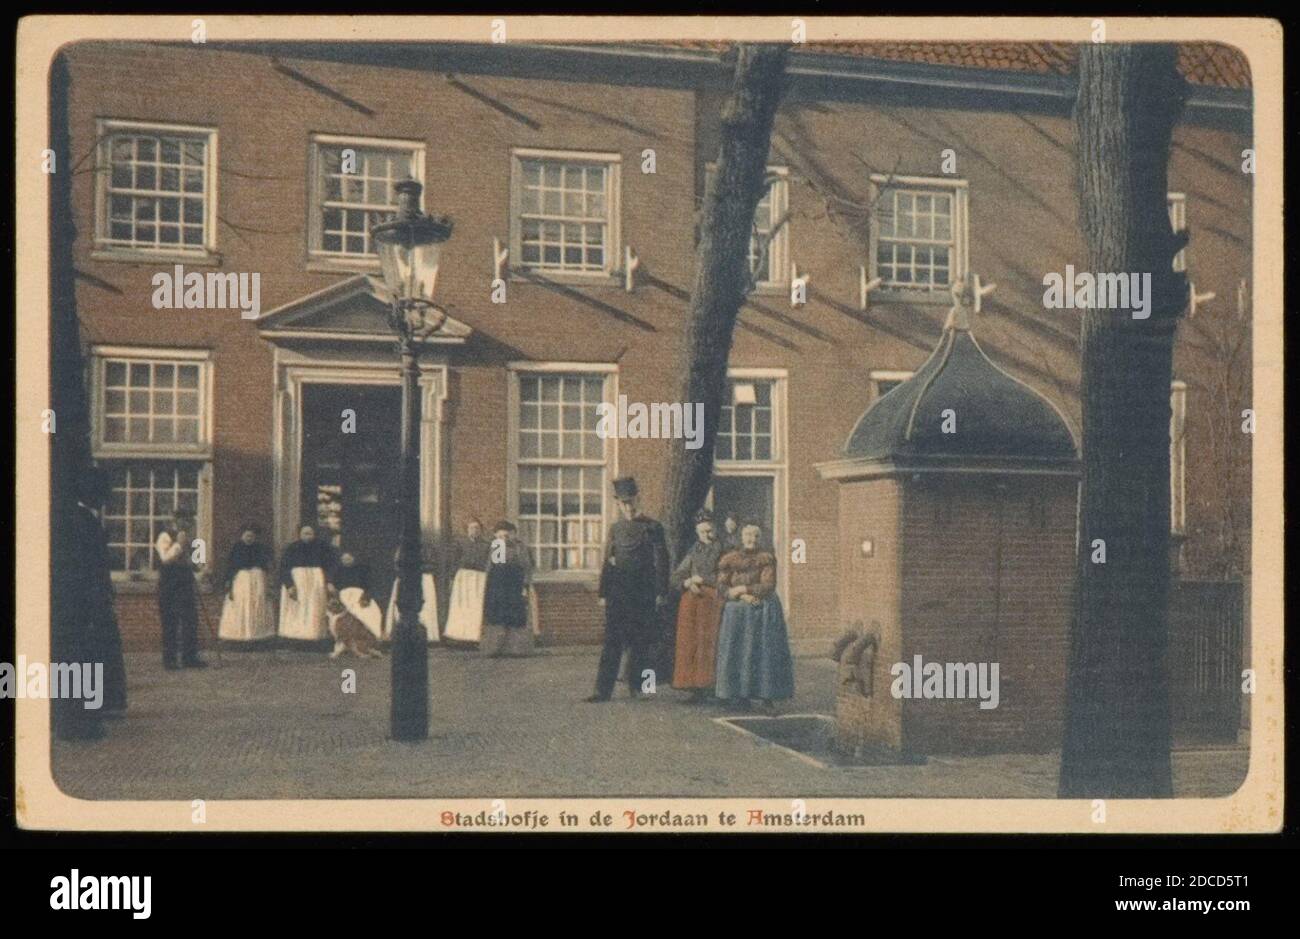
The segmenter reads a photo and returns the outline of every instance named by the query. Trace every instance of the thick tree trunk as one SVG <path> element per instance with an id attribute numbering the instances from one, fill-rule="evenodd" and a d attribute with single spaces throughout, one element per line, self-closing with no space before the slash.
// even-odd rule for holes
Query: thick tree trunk
<path id="1" fill-rule="evenodd" d="M 51 482 L 50 634 L 52 662 L 89 662 L 96 658 L 88 637 L 89 623 L 105 622 L 113 612 L 85 609 L 82 602 L 89 592 L 86 585 L 97 580 L 95 552 L 76 538 L 76 506 L 84 476 L 92 466 L 89 417 L 84 381 L 84 365 L 76 303 L 73 246 L 77 233 L 73 223 L 72 198 L 73 156 L 71 151 L 68 112 L 69 77 L 66 61 L 61 54 L 52 64 L 50 76 L 50 146 L 56 157 L 55 171 L 49 178 L 50 232 L 50 371 L 49 406 L 55 417 L 54 433 L 50 434 Z M 99 734 L 99 711 L 85 708 L 81 700 L 65 698 L 52 700 L 52 725 L 60 737 L 77 738 Z"/>
<path id="2" fill-rule="evenodd" d="M 1167 215 L 1167 167 L 1172 129 L 1180 114 L 1184 92 L 1173 45 L 1099 44 L 1082 47 L 1075 113 L 1080 216 L 1088 251 L 1086 272 L 1151 274 L 1150 318 L 1136 320 L 1130 310 L 1087 309 L 1082 323 L 1082 475 L 1076 613 L 1071 643 L 1060 787 L 1062 797 L 1166 797 L 1171 795 L 1169 678 L 1167 668 L 1170 510 L 1169 433 L 1173 335 L 1186 300 L 1185 276 L 1172 270 L 1172 258 L 1183 242 L 1173 234 Z M 1105 563 L 1097 562 L 1096 542 L 1104 542 Z"/>
<path id="3" fill-rule="evenodd" d="M 672 448 L 667 480 L 664 517 L 670 550 L 677 559 L 693 540 L 693 516 L 703 505 L 712 480 L 714 445 L 734 328 L 738 312 L 750 287 L 748 252 L 756 207 L 762 197 L 774 115 L 783 92 L 787 46 L 740 45 L 737 50 L 733 89 L 722 110 L 720 152 L 703 201 L 695 277 L 678 368 L 682 402 L 704 403 L 704 437 L 700 449 Z"/>

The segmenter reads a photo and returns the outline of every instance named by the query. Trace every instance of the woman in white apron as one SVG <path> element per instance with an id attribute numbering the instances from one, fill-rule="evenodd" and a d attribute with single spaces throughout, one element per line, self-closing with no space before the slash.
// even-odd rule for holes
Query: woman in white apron
<path id="1" fill-rule="evenodd" d="M 433 573 L 433 563 L 427 555 L 422 560 L 422 605 L 418 619 L 425 629 L 429 643 L 439 642 L 437 591 Z M 394 627 L 400 622 L 400 612 L 398 608 L 398 593 L 400 582 L 400 576 L 394 579 L 384 623 L 384 639 L 391 639 Z M 400 549 L 395 554 L 394 566 L 400 573 Z"/>
<path id="2" fill-rule="evenodd" d="M 317 540 L 314 526 L 305 525 L 301 528 L 299 540 L 286 547 L 281 560 L 281 590 L 279 634 L 282 638 L 314 641 L 329 638 L 328 621 L 326 614 L 327 590 L 334 565 L 334 551 L 329 545 Z"/>
<path id="3" fill-rule="evenodd" d="M 220 639 L 232 641 L 254 641 L 275 636 L 275 623 L 268 592 L 268 578 L 271 562 L 270 550 L 259 541 L 259 532 L 256 526 L 249 524 L 241 528 L 240 539 L 232 546 L 226 566 L 225 598 L 220 619 L 218 634 Z"/>
<path id="4" fill-rule="evenodd" d="M 340 562 L 333 578 L 333 585 L 343 606 L 364 625 L 377 638 L 383 639 L 384 616 L 380 606 L 370 595 L 370 573 L 368 564 L 357 562 L 352 552 L 344 551 L 340 557 Z"/>
<path id="5" fill-rule="evenodd" d="M 487 567 L 492 543 L 484 537 L 482 523 L 474 517 L 467 525 L 465 536 L 457 541 L 455 563 L 456 572 L 452 583 L 450 604 L 444 639 L 478 643 L 481 639 Z"/>

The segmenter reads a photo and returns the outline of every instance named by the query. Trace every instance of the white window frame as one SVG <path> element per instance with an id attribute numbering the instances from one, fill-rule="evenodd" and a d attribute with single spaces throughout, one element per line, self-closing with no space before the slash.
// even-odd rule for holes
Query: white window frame
<path id="1" fill-rule="evenodd" d="M 715 466 L 728 468 L 747 467 L 771 467 L 784 465 L 786 458 L 785 444 L 786 428 L 785 394 L 787 373 L 784 369 L 752 368 L 728 368 L 727 379 L 729 384 L 749 382 L 771 384 L 771 456 L 764 459 L 718 459 L 715 439 L 714 460 Z M 733 405 L 733 432 L 734 428 L 734 409 Z"/>
<path id="2" fill-rule="evenodd" d="M 885 190 L 902 190 L 922 193 L 938 193 L 950 195 L 953 201 L 952 230 L 952 245 L 949 268 L 949 283 L 945 285 L 893 285 L 883 282 L 875 292 L 879 299 L 891 301 L 952 304 L 951 285 L 964 279 L 969 270 L 969 186 L 966 180 L 947 177 L 902 176 L 873 173 L 870 178 L 870 198 L 872 207 L 879 205 Z M 880 241 L 880 213 L 874 210 L 870 214 L 868 254 L 868 261 L 871 279 L 879 276 L 877 254 Z"/>
<path id="3" fill-rule="evenodd" d="M 216 128 L 210 127 L 106 118 L 96 120 L 96 158 L 94 258 L 101 260 L 177 259 L 185 261 L 215 263 L 217 251 L 218 180 L 218 133 Z M 205 176 L 203 238 L 203 246 L 141 246 L 120 244 L 110 239 L 108 205 L 112 164 L 111 146 L 113 137 L 120 133 L 201 138 L 205 141 L 204 172 Z"/>
<path id="4" fill-rule="evenodd" d="M 211 353 L 207 350 L 106 346 L 94 346 L 91 356 L 92 381 L 91 386 L 92 451 L 95 458 L 172 459 L 211 459 L 213 454 L 214 427 L 213 422 L 213 399 L 214 377 Z M 107 442 L 104 437 L 104 414 L 103 397 L 106 385 L 105 370 L 109 360 L 117 361 L 199 365 L 199 408 L 200 426 L 199 441 L 192 443 L 149 443 Z"/>
<path id="5" fill-rule="evenodd" d="M 1186 194 L 1179 192 L 1168 192 L 1167 197 L 1167 206 L 1172 231 L 1176 233 L 1184 231 L 1186 227 Z M 1186 246 L 1175 254 L 1172 261 L 1172 269 L 1176 272 L 1185 272 L 1187 269 Z"/>
<path id="6" fill-rule="evenodd" d="M 729 382 L 768 381 L 772 382 L 772 458 L 765 460 L 717 460 L 715 444 L 714 476 L 746 476 L 771 477 L 773 485 L 773 531 L 765 533 L 775 548 L 777 559 L 777 589 L 789 620 L 794 602 L 790 589 L 790 570 L 789 555 L 786 549 L 792 536 L 789 523 L 788 410 L 789 370 L 782 368 L 758 367 L 728 367 L 727 378 Z M 706 507 L 713 510 L 711 485 Z"/>
<path id="7" fill-rule="evenodd" d="M 914 376 L 915 372 L 904 370 L 870 370 L 868 376 L 873 385 L 874 400 L 878 400 L 884 396 L 879 385 L 884 382 L 905 382 Z"/>
<path id="8" fill-rule="evenodd" d="M 188 462 L 196 464 L 198 469 L 196 536 L 206 542 L 209 568 L 214 561 L 214 547 L 211 540 L 212 514 L 213 441 L 215 433 L 213 414 L 214 367 L 210 350 L 99 345 L 92 347 L 90 356 L 91 388 L 92 455 L 99 464 L 153 462 L 180 463 Z M 199 384 L 200 441 L 195 444 L 155 444 L 106 443 L 103 439 L 103 415 L 104 369 L 109 360 L 141 361 L 200 365 Z M 114 582 L 152 584 L 158 577 L 156 568 L 150 571 L 112 571 Z"/>
<path id="9" fill-rule="evenodd" d="M 1187 386 L 1184 381 L 1175 380 L 1171 382 L 1170 459 L 1171 533 L 1181 535 L 1186 533 L 1186 434 Z"/>
<path id="10" fill-rule="evenodd" d="M 621 154 L 608 152 L 514 148 L 511 152 L 509 263 L 512 276 L 532 277 L 560 282 L 587 283 L 614 282 L 622 264 L 621 209 Z M 607 236 L 602 271 L 559 270 L 538 265 L 525 266 L 522 259 L 522 219 L 523 163 L 529 160 L 597 164 L 605 167 L 607 220 Z"/>
<path id="11" fill-rule="evenodd" d="M 326 270 L 379 270 L 380 264 L 377 254 L 352 254 L 327 251 L 322 247 L 324 234 L 322 220 L 324 196 L 322 173 L 322 148 L 349 147 L 359 150 L 387 150 L 411 154 L 414 178 L 424 186 L 426 145 L 423 141 L 327 134 L 312 134 L 309 140 L 307 217 L 307 253 L 310 268 Z M 421 191 L 421 209 L 423 209 L 424 195 Z"/>
<path id="12" fill-rule="evenodd" d="M 205 542 L 207 561 L 198 570 L 214 570 L 218 560 L 212 538 L 212 465 L 211 461 L 191 460 L 183 457 L 159 458 L 126 456 L 100 461 L 100 465 L 107 469 L 111 464 L 154 462 L 177 464 L 182 463 L 193 463 L 197 469 L 197 490 L 195 510 L 195 538 Z M 151 553 L 152 569 L 131 571 L 113 570 L 110 574 L 114 583 L 150 585 L 155 584 L 158 578 L 157 557 Z M 152 543 L 149 548 L 154 551 Z"/>
<path id="13" fill-rule="evenodd" d="M 517 522 L 519 518 L 519 444 L 521 393 L 519 380 L 523 376 L 552 375 L 580 375 L 584 377 L 600 377 L 604 379 L 603 402 L 616 406 L 618 398 L 618 365 L 610 363 L 537 362 L 508 362 L 506 370 L 508 384 L 507 459 L 507 485 L 509 517 Z M 616 516 L 612 498 L 612 482 L 618 471 L 618 437 L 610 436 L 605 440 L 604 477 L 601 508 L 602 537 L 601 554 L 603 559 L 604 539 Z M 600 563 L 594 568 L 546 570 L 535 569 L 534 582 L 567 582 L 572 581 L 593 582 L 600 576 Z M 538 463 L 553 463 L 557 461 L 538 458 Z"/>

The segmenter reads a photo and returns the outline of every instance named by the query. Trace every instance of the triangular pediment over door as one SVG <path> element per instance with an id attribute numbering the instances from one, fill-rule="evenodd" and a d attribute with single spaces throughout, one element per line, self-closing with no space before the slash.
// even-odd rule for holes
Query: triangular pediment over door
<path id="1" fill-rule="evenodd" d="M 302 341 L 394 342 L 396 338 L 388 323 L 389 307 L 386 287 L 379 278 L 365 274 L 358 274 L 315 293 L 307 295 L 264 313 L 255 321 L 261 336 L 275 343 Z M 439 332 L 425 341 L 426 345 L 462 345 L 472 333 L 471 327 L 449 316 Z"/>

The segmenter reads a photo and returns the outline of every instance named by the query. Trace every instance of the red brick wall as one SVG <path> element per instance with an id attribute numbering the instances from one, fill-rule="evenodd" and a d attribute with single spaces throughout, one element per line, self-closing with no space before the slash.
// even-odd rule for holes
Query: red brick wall
<path id="1" fill-rule="evenodd" d="M 221 270 L 261 273 L 263 311 L 336 283 L 342 275 L 307 271 L 305 226 L 309 139 L 315 132 L 424 141 L 426 148 L 426 206 L 455 217 L 457 231 L 445 251 L 440 288 L 452 315 L 473 327 L 474 338 L 451 358 L 444 442 L 444 523 L 457 532 L 475 514 L 488 523 L 507 513 L 507 361 L 520 360 L 619 363 L 619 387 L 634 400 L 659 401 L 677 398 L 672 373 L 692 258 L 694 99 L 689 91 L 627 87 L 612 96 L 607 85 L 461 74 L 458 88 L 437 74 L 317 61 L 282 61 L 373 111 L 367 116 L 276 71 L 267 57 L 237 52 L 85 43 L 71 48 L 73 151 L 93 152 L 96 118 L 113 117 L 217 127 Z M 154 311 L 148 279 L 169 264 L 109 262 L 91 258 L 95 174 L 83 173 L 76 180 L 77 265 L 90 276 L 78 282 L 78 299 L 87 343 L 211 348 L 214 362 L 214 554 L 220 558 L 246 518 L 269 522 L 272 515 L 272 349 L 236 311 Z M 622 241 L 635 249 L 651 285 L 628 295 L 619 284 L 562 290 L 511 279 L 506 305 L 489 303 L 492 239 L 509 237 L 510 150 L 515 147 L 612 152 L 622 155 L 621 202 Z M 590 592 L 543 584 L 541 592 L 546 631 L 562 642 L 599 640 L 600 613 Z M 639 477 L 647 512 L 659 514 L 668 441 L 620 441 L 617 469 Z M 153 595 L 124 594 L 119 604 L 124 627 L 134 643 L 157 641 Z M 656 149 L 657 174 L 641 174 L 641 151 Z M 519 120 L 489 105 L 484 99 L 506 103 Z"/>
<path id="2" fill-rule="evenodd" d="M 907 747 L 931 753 L 1007 750 L 1043 750 L 1059 745 L 1075 563 L 1076 482 L 1058 477 L 1013 477 L 998 479 L 945 476 L 907 483 L 902 524 L 904 544 L 902 604 L 903 637 L 901 661 L 911 665 L 918 654 L 926 662 L 999 662 L 1000 699 L 997 708 L 981 710 L 976 700 L 911 699 L 903 701 L 903 732 Z"/>
<path id="3" fill-rule="evenodd" d="M 276 70 L 266 56 L 210 48 L 82 44 L 69 47 L 73 149 L 78 156 L 92 153 L 97 116 L 213 126 L 219 131 L 221 271 L 261 272 L 263 310 L 335 284 L 341 275 L 307 271 L 305 226 L 309 139 L 314 132 L 424 141 L 428 208 L 455 216 L 456 232 L 446 249 L 439 289 L 452 314 L 475 330 L 469 344 L 449 357 L 443 523 L 459 531 L 468 516 L 506 513 L 508 360 L 617 362 L 619 390 L 636 402 L 677 399 L 674 373 L 693 268 L 694 219 L 703 163 L 717 154 L 716 94 L 584 81 L 576 71 L 560 80 L 511 77 L 507 61 L 458 74 L 459 87 L 439 73 L 307 59 L 282 61 L 361 106 L 326 96 Z M 858 267 L 865 255 L 869 171 L 937 175 L 942 148 L 957 150 L 957 175 L 970 181 L 971 268 L 998 285 L 974 327 L 990 357 L 1056 401 L 1078 424 L 1077 312 L 1043 310 L 1041 275 L 1081 261 L 1073 182 L 1072 127 L 1064 116 L 899 106 L 847 87 L 831 101 L 789 97 L 778 114 L 771 162 L 790 167 L 790 257 L 812 277 L 809 304 L 792 310 L 785 295 L 755 295 L 740 314 L 732 365 L 788 370 L 788 533 L 807 542 L 807 564 L 790 564 L 787 606 L 795 645 L 820 651 L 838 634 L 842 624 L 840 496 L 813 466 L 834 457 L 872 396 L 870 369 L 916 369 L 936 341 L 946 307 L 879 303 L 857 310 Z M 214 549 L 219 558 L 244 520 L 272 517 L 272 351 L 233 311 L 154 311 L 148 280 L 161 266 L 91 259 L 94 173 L 82 172 L 75 179 L 79 308 L 87 342 L 211 348 L 215 370 Z M 622 154 L 621 239 L 641 257 L 640 284 L 631 295 L 617 285 L 562 289 L 512 280 L 506 305 L 489 303 L 492 239 L 508 237 L 511 147 L 607 151 Z M 1207 315 L 1222 313 L 1249 266 L 1249 182 L 1236 168 L 1246 138 L 1226 131 L 1184 125 L 1176 131 L 1169 187 L 1188 193 L 1189 265 L 1198 289 L 1219 292 Z M 1184 346 L 1178 350 L 1178 376 L 1189 379 L 1188 522 L 1193 570 L 1215 555 L 1216 506 L 1225 494 L 1248 511 L 1247 475 L 1225 487 L 1216 461 L 1196 458 L 1225 421 L 1210 420 L 1210 369 Z M 643 439 L 618 443 L 618 470 L 639 478 L 647 512 L 660 515 L 667 442 Z M 556 634 L 598 639 L 598 620 L 563 590 L 546 608 L 566 611 Z M 656 149 L 657 173 L 641 174 L 641 151 Z"/>
<path id="4" fill-rule="evenodd" d="M 916 369 L 933 350 L 948 306 L 874 302 L 866 312 L 857 308 L 859 266 L 867 261 L 871 172 L 941 176 L 941 150 L 952 147 L 957 155 L 956 177 L 969 181 L 970 266 L 987 283 L 996 283 L 973 327 L 991 360 L 1058 404 L 1079 434 L 1079 311 L 1043 309 L 1043 274 L 1087 269 L 1078 225 L 1071 121 L 1064 116 L 903 106 L 845 92 L 834 101 L 787 98 L 777 115 L 770 163 L 790 168 L 790 256 L 811 278 L 808 305 L 792 310 L 786 296 L 755 296 L 742 311 L 731 360 L 742 365 L 782 365 L 790 368 L 790 514 L 793 532 L 808 537 L 810 564 L 791 568 L 799 637 L 833 638 L 837 630 L 834 573 L 844 566 L 823 552 L 836 550 L 834 484 L 818 479 L 813 464 L 835 458 L 859 416 L 873 399 L 870 370 Z M 1174 376 L 1188 382 L 1187 574 L 1205 576 L 1222 552 L 1220 530 L 1227 512 L 1241 524 L 1249 518 L 1249 447 L 1238 427 L 1250 390 L 1247 344 L 1236 370 L 1191 348 L 1192 327 L 1182 327 Z M 1250 269 L 1250 178 L 1239 171 L 1241 150 L 1251 144 L 1240 133 L 1184 124 L 1175 130 L 1168 188 L 1187 193 L 1187 221 L 1194 237 L 1186 261 L 1197 290 L 1219 292 L 1200 314 L 1218 323 L 1235 310 L 1236 284 Z M 716 96 L 701 96 L 700 160 L 716 155 Z M 1235 474 L 1228 480 L 1224 452 L 1235 460 Z"/>
<path id="5" fill-rule="evenodd" d="M 156 593 L 148 591 L 118 592 L 116 607 L 125 650 L 131 652 L 155 651 L 160 648 L 162 635 Z M 221 593 L 200 593 L 201 610 L 198 631 L 199 643 L 202 650 L 213 646 L 215 632 L 218 628 L 222 604 Z"/>
<path id="6" fill-rule="evenodd" d="M 594 589 L 584 584 L 552 584 L 539 591 L 539 614 L 542 625 L 541 641 L 549 645 L 563 645 L 586 644 L 599 640 L 603 635 L 603 608 L 599 607 Z"/>
<path id="7" fill-rule="evenodd" d="M 896 479 L 880 478 L 839 484 L 840 518 L 840 621 L 846 627 L 860 621 L 867 632 L 875 632 L 880 639 L 874 658 L 872 693 L 869 697 L 839 689 L 836 701 L 837 743 L 846 750 L 867 742 L 897 748 L 902 747 L 902 703 L 889 694 L 891 664 L 899 660 L 903 644 L 901 612 L 901 569 L 904 540 L 900 529 L 902 487 Z M 860 542 L 870 538 L 873 543 L 873 556 L 863 557 Z"/>

